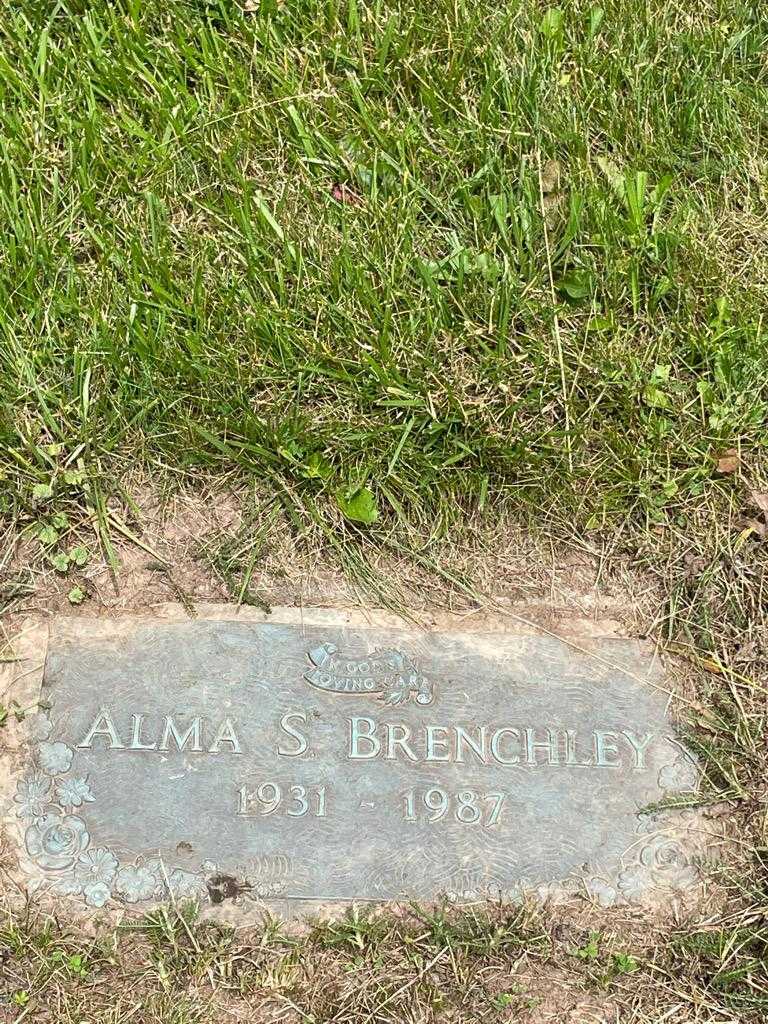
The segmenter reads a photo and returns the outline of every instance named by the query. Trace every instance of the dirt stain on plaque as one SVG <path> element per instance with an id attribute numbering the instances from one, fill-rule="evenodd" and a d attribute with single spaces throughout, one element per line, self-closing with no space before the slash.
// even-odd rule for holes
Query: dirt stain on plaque
<path id="1" fill-rule="evenodd" d="M 248 892 L 253 888 L 251 884 L 244 880 L 238 880 L 235 876 L 224 874 L 216 874 L 207 880 L 206 885 L 210 899 L 212 904 L 217 905 L 222 903 L 226 900 L 235 900 L 241 895 Z"/>

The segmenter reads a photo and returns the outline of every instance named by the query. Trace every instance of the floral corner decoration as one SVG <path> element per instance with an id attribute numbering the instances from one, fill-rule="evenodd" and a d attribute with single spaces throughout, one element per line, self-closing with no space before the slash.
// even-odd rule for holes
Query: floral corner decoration
<path id="1" fill-rule="evenodd" d="M 693 793 L 697 791 L 699 786 L 699 773 L 695 761 L 686 753 L 681 753 L 674 762 L 661 768 L 658 777 L 658 782 L 661 788 L 667 791 L 686 793 Z"/>
<path id="2" fill-rule="evenodd" d="M 17 817 L 25 822 L 24 845 L 31 860 L 43 871 L 51 889 L 58 894 L 82 898 L 88 906 L 99 908 L 111 900 L 132 904 L 148 901 L 183 900 L 219 902 L 221 898 L 215 884 L 221 878 L 216 865 L 208 861 L 201 863 L 199 872 L 167 867 L 160 857 L 137 858 L 134 862 L 122 862 L 110 849 L 93 845 L 87 824 L 81 814 L 85 806 L 96 800 L 88 779 L 72 772 L 74 750 L 64 742 L 49 742 L 51 727 L 47 717 L 33 724 L 33 735 L 37 742 L 34 767 L 18 780 L 14 799 Z M 237 895 L 253 900 L 279 897 L 285 889 L 289 864 L 274 866 L 269 858 L 257 858 L 252 864 L 239 870 L 241 880 L 237 886 Z"/>
<path id="3" fill-rule="evenodd" d="M 86 821 L 76 812 L 96 800 L 87 778 L 70 774 L 74 755 L 73 749 L 63 742 L 49 742 L 45 740 L 37 745 L 34 768 L 18 780 L 14 801 L 17 816 L 26 822 L 24 842 L 27 853 L 34 863 L 45 872 L 52 890 L 60 895 L 79 896 L 91 907 L 103 907 L 111 898 L 132 904 L 154 899 L 205 899 L 208 895 L 205 875 L 177 868 L 167 871 L 160 857 L 123 864 L 109 848 L 93 846 Z"/>
<path id="4" fill-rule="evenodd" d="M 667 837 L 663 833 L 650 836 L 648 841 L 639 852 L 638 864 L 620 873 L 618 880 L 618 889 L 627 900 L 639 900 L 646 896 L 649 891 L 661 889 L 682 892 L 695 886 L 699 880 L 699 872 L 682 846 L 676 839 Z"/>

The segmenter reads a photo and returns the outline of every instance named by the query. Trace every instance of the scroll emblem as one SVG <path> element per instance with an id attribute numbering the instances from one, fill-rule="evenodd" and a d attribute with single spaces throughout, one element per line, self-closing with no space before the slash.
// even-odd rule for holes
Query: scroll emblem
<path id="1" fill-rule="evenodd" d="M 305 679 L 314 686 L 325 691 L 351 694 L 370 693 L 379 695 L 379 699 L 386 705 L 393 706 L 405 703 L 413 696 L 419 705 L 430 705 L 434 699 L 433 684 L 420 673 L 411 658 L 403 652 L 395 649 L 377 650 L 370 655 L 356 658 L 340 656 L 337 647 L 330 643 L 324 643 L 307 653 L 313 668 L 305 674 Z"/>

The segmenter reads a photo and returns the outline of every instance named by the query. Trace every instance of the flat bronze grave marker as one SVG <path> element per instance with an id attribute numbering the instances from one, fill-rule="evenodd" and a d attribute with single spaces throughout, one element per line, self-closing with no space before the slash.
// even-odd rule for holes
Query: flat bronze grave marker
<path id="1" fill-rule="evenodd" d="M 696 785 L 696 771 L 667 720 L 664 677 L 648 651 L 630 640 L 589 640 L 587 651 L 550 637 L 496 633 L 436 633 L 336 625 L 240 622 L 230 621 L 140 622 L 114 629 L 102 622 L 92 636 L 54 632 L 48 649 L 41 698 L 49 710 L 37 716 L 35 743 L 14 785 L 11 813 L 29 888 L 40 887 L 95 907 L 115 901 L 144 908 L 163 900 L 298 902 L 310 909 L 314 901 L 513 898 L 526 890 L 570 880 L 607 903 L 631 898 L 657 885 L 683 889 L 697 878 L 689 853 L 642 809 Z"/>

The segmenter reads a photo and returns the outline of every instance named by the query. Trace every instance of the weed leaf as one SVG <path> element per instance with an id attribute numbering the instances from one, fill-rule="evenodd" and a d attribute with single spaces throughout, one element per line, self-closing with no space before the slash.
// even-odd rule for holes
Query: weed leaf
<path id="1" fill-rule="evenodd" d="M 378 510 L 375 498 L 372 492 L 367 487 L 360 487 L 355 489 L 342 489 L 337 492 L 336 499 L 339 506 L 346 518 L 354 522 L 370 525 L 378 519 Z"/>

